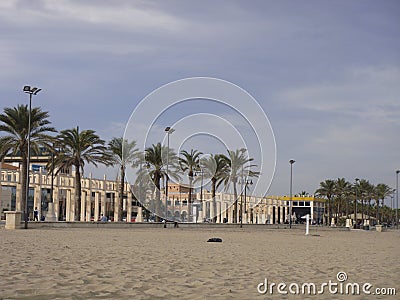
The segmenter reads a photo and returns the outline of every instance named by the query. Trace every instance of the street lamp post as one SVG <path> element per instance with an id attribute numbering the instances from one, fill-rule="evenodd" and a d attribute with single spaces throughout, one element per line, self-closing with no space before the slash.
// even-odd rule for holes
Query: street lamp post
<path id="1" fill-rule="evenodd" d="M 30 146 L 31 124 L 31 111 L 32 95 L 37 95 L 41 90 L 42 89 L 36 87 L 32 87 L 27 85 L 23 87 L 23 91 L 28 94 L 29 94 L 29 108 L 28 123 L 27 144 L 27 162 L 26 185 L 24 209 L 24 228 L 27 229 L 28 227 L 28 207 L 29 185 L 29 178 L 30 156 Z"/>
<path id="2" fill-rule="evenodd" d="M 296 161 L 292 159 L 289 161 L 290 165 L 290 194 L 289 211 L 289 226 L 291 229 L 292 223 L 292 200 L 293 202 L 292 195 L 292 177 L 293 173 L 292 171 L 292 167 L 295 162 Z"/>
<path id="3" fill-rule="evenodd" d="M 164 224 L 164 228 L 167 228 L 167 221 L 168 203 L 168 191 L 169 173 L 168 169 L 169 167 L 169 136 L 175 131 L 174 129 L 170 127 L 166 127 L 165 130 L 165 131 L 167 134 L 167 157 L 166 176 L 166 180 L 165 193 L 166 197 L 165 206 L 165 213 Z"/>
<path id="4" fill-rule="evenodd" d="M 398 230 L 398 188 L 399 190 L 398 183 L 399 185 L 398 181 L 398 177 L 400 176 L 398 176 L 400 172 L 400 170 L 396 170 L 396 214 L 395 212 L 396 220 L 396 227 Z"/>
<path id="5" fill-rule="evenodd" d="M 356 181 L 355 188 L 355 201 L 354 218 L 354 227 L 356 230 L 357 226 L 357 213 L 358 215 L 357 206 L 357 193 L 358 187 L 357 185 L 359 181 L 359 178 L 356 178 L 355 181 Z"/>

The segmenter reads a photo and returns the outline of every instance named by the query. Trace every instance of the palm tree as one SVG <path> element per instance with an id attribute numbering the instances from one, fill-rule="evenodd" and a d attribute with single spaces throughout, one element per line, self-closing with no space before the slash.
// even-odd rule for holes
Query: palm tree
<path id="1" fill-rule="evenodd" d="M 373 188 L 371 184 L 368 180 L 364 179 L 361 179 L 359 182 L 358 186 L 359 188 L 359 194 L 361 202 L 362 222 L 362 226 L 364 225 L 365 205 L 365 203 L 368 199 L 369 198 Z"/>
<path id="2" fill-rule="evenodd" d="M 136 147 L 136 141 L 129 142 L 121 137 L 114 137 L 108 144 L 108 148 L 111 153 L 111 161 L 114 163 L 119 165 L 120 169 L 120 185 L 118 217 L 118 221 L 122 221 L 123 199 L 124 192 L 125 174 L 126 166 L 134 164 L 138 158 L 139 151 Z"/>
<path id="3" fill-rule="evenodd" d="M 329 225 L 331 221 L 331 217 L 332 201 L 334 197 L 335 193 L 335 184 L 334 180 L 328 179 L 320 183 L 320 188 L 317 189 L 315 193 L 321 196 L 323 196 L 327 198 L 328 200 L 328 220 L 327 224 Z"/>
<path id="4" fill-rule="evenodd" d="M 216 203 L 216 190 L 225 180 L 229 178 L 229 170 L 226 159 L 222 155 L 216 154 L 200 160 L 200 164 L 199 166 L 204 173 L 205 178 L 210 178 L 211 182 L 211 188 L 212 198 L 214 210 L 214 214 L 218 213 L 217 212 Z M 217 216 L 216 214 L 215 216 L 211 216 L 216 223 Z"/>
<path id="5" fill-rule="evenodd" d="M 29 117 L 29 110 L 27 105 L 18 105 L 17 107 L 9 108 L 4 108 L 4 112 L 0 116 L 0 131 L 5 133 L 5 136 L 0 137 L 0 161 L 6 156 L 10 154 L 15 155 L 19 154 L 22 160 L 21 165 L 22 180 L 21 181 L 21 199 L 17 199 L 17 209 L 27 212 L 27 207 L 26 190 L 28 182 L 27 172 L 29 167 L 27 162 L 28 154 L 28 139 Z M 42 110 L 38 107 L 31 109 L 30 134 L 30 147 L 33 153 L 39 153 L 40 147 L 50 148 L 52 137 L 46 134 L 48 132 L 55 132 L 55 128 L 48 126 L 51 122 L 48 120 L 49 116 L 48 112 Z M 27 215 L 23 218 L 27 221 Z M 25 228 L 27 228 L 27 222 L 25 222 Z"/>
<path id="6" fill-rule="evenodd" d="M 348 181 L 345 180 L 345 178 L 338 178 L 335 182 L 335 193 L 337 197 L 336 198 L 336 223 L 338 223 L 341 205 L 344 206 L 341 204 L 345 203 L 346 212 L 346 216 L 348 216 L 349 215 L 348 196 L 351 185 Z"/>
<path id="7" fill-rule="evenodd" d="M 311 195 L 307 192 L 303 190 L 304 191 L 302 191 L 298 194 L 294 196 L 296 197 L 307 197 Z"/>
<path id="8" fill-rule="evenodd" d="M 232 182 L 234 193 L 234 218 L 233 222 L 237 224 L 238 218 L 237 220 L 238 212 L 238 203 L 237 186 L 238 179 L 246 175 L 248 175 L 244 177 L 255 177 L 259 175 L 259 172 L 249 170 L 256 165 L 249 164 L 255 159 L 247 157 L 247 151 L 245 148 L 241 148 L 234 151 L 232 150 L 228 150 L 228 156 L 222 155 L 228 166 L 230 175 L 226 181 L 227 186 Z"/>
<path id="9" fill-rule="evenodd" d="M 198 168 L 199 164 L 200 157 L 202 153 L 201 151 L 191 149 L 191 151 L 189 152 L 185 151 L 187 150 L 182 150 L 180 153 L 182 157 L 179 158 L 179 165 L 183 172 L 187 172 L 188 173 L 189 181 L 189 185 L 188 206 L 188 222 L 192 221 L 191 217 L 191 213 L 192 191 L 192 187 L 193 181 L 194 171 Z"/>
<path id="10" fill-rule="evenodd" d="M 70 168 L 73 166 L 75 169 L 75 218 L 80 221 L 81 203 L 81 171 L 83 174 L 85 163 L 90 163 L 97 167 L 98 163 L 101 163 L 106 165 L 110 165 L 111 158 L 108 152 L 104 141 L 92 130 L 87 130 L 79 131 L 79 127 L 64 130 L 57 136 L 58 142 L 62 150 L 55 159 L 54 166 L 59 170 L 62 168 Z"/>
<path id="11" fill-rule="evenodd" d="M 166 171 L 164 168 L 164 162 L 166 162 L 167 154 L 169 163 L 174 169 L 176 162 L 176 155 L 173 149 L 162 146 L 160 142 L 145 149 L 145 159 L 147 166 L 147 171 L 151 178 L 154 184 L 156 193 L 155 206 L 153 211 L 156 215 L 156 221 L 160 221 L 160 213 L 161 215 L 160 206 L 160 192 L 161 180 L 167 176 Z M 175 176 L 173 171 L 171 168 L 170 173 L 173 176 Z"/>
<path id="12" fill-rule="evenodd" d="M 145 167 L 146 164 L 144 152 L 138 152 L 137 157 L 131 167 L 137 168 L 136 177 L 135 181 L 132 187 L 134 198 L 138 203 L 138 205 L 144 208 L 144 212 L 146 215 L 147 220 L 150 216 L 151 211 L 150 210 L 149 204 L 147 201 L 146 196 L 148 192 L 150 193 L 154 190 L 154 186 L 148 173 Z"/>
<path id="13" fill-rule="evenodd" d="M 388 186 L 388 185 L 382 183 L 378 183 L 376 187 L 377 198 L 376 196 L 377 207 L 376 218 L 379 225 L 380 221 L 379 208 L 380 206 L 380 200 L 382 200 L 382 207 L 384 204 L 384 199 L 389 196 L 393 193 L 393 189 Z"/>

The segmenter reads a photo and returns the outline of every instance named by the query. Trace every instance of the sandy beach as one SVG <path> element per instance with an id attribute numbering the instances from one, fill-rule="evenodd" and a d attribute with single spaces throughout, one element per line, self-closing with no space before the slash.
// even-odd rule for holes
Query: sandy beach
<path id="1" fill-rule="evenodd" d="M 350 231 L 318 230 L 312 229 L 309 236 L 305 236 L 302 229 L 270 229 L 254 228 L 189 229 L 179 228 L 155 229 L 148 228 L 116 229 L 60 229 L 0 230 L 0 299 L 267 299 L 272 298 L 323 299 L 395 299 L 396 296 L 380 296 L 372 295 L 376 288 L 396 288 L 397 298 L 400 291 L 400 231 L 379 232 L 354 230 Z M 339 283 L 336 275 L 340 272 L 346 272 L 348 283 L 372 283 L 371 295 L 355 295 L 331 294 L 326 287 L 322 295 L 283 295 L 274 290 L 261 294 L 258 290 L 258 285 L 265 281 L 284 284 L 312 282 L 319 288 L 321 284 L 330 280 Z M 206 243 L 210 237 L 222 237 L 223 243 Z"/>

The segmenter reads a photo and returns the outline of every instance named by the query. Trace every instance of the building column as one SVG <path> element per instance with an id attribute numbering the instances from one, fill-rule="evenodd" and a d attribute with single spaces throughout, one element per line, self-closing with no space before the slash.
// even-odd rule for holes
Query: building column
<path id="1" fill-rule="evenodd" d="M 131 222 L 132 216 L 132 205 L 133 197 L 132 192 L 129 191 L 127 197 L 126 209 L 127 211 L 127 217 L 126 222 Z"/>
<path id="2" fill-rule="evenodd" d="M 67 189 L 66 192 L 66 221 L 70 222 L 75 221 L 75 194 L 74 189 Z"/>
<path id="3" fill-rule="evenodd" d="M 314 201 L 310 201 L 310 217 L 311 223 L 314 219 Z M 347 216 L 346 217 L 347 219 Z"/>
<path id="4" fill-rule="evenodd" d="M 228 212 L 228 223 L 233 223 L 233 211 L 234 207 L 232 204 L 230 207 L 229 205 Z"/>
<path id="5" fill-rule="evenodd" d="M 82 191 L 81 194 L 80 212 L 80 221 L 85 221 L 86 213 L 86 206 L 87 196 L 86 191 Z"/>
<path id="6" fill-rule="evenodd" d="M 138 222 L 143 222 L 142 213 L 142 208 L 143 207 L 139 206 L 137 208 L 137 216 L 135 221 Z"/>
<path id="7" fill-rule="evenodd" d="M 99 219 L 99 194 L 100 196 L 99 192 L 95 192 L 95 200 L 94 217 L 94 221 L 96 221 L 96 223 Z"/>
<path id="8" fill-rule="evenodd" d="M 34 190 L 33 197 L 34 199 L 33 204 L 33 208 L 34 210 L 36 206 L 39 212 L 38 217 L 40 221 L 41 215 L 41 190 L 40 185 L 34 185 Z M 33 219 L 33 214 L 32 217 Z"/>
<path id="9" fill-rule="evenodd" d="M 19 183 L 17 183 L 16 188 L 16 211 L 23 211 L 22 204 L 22 185 Z"/>
<path id="10" fill-rule="evenodd" d="M 120 201 L 119 194 L 121 193 L 115 192 L 114 193 L 114 198 L 113 196 L 114 202 L 114 220 L 115 222 L 119 221 L 120 213 L 119 215 Z"/>
<path id="11" fill-rule="evenodd" d="M 217 212 L 216 212 L 217 214 L 216 223 L 222 223 L 221 209 L 221 205 L 222 205 L 221 201 L 218 201 L 216 204 L 217 208 Z"/>
<path id="12" fill-rule="evenodd" d="M 211 200 L 210 205 L 210 219 L 213 220 L 215 219 L 213 218 L 217 215 L 216 214 L 214 207 L 214 200 Z"/>
<path id="13" fill-rule="evenodd" d="M 92 214 L 91 212 L 92 196 L 91 192 L 90 191 L 86 191 L 86 221 L 89 222 L 91 221 Z"/>
<path id="14" fill-rule="evenodd" d="M 103 214 L 103 216 L 107 216 L 108 219 L 108 216 L 106 214 L 106 193 L 105 191 L 101 191 L 101 214 Z"/>
<path id="15" fill-rule="evenodd" d="M 205 200 L 204 199 L 202 204 L 203 206 L 202 210 L 203 208 L 203 214 L 202 212 L 203 217 L 203 220 L 200 221 L 203 221 L 204 219 L 205 218 L 207 218 L 207 201 Z"/>

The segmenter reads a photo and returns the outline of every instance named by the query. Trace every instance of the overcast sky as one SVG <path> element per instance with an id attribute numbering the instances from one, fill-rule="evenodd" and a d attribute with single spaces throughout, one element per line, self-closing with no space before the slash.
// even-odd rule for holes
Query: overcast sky
<path id="1" fill-rule="evenodd" d="M 276 139 L 276 170 L 269 194 L 280 195 L 289 194 L 290 159 L 295 159 L 293 189 L 294 193 L 304 190 L 312 194 L 322 180 L 343 177 L 352 182 L 356 177 L 368 179 L 375 184 L 382 182 L 395 187 L 395 170 L 400 167 L 400 1 L 147 1 L 135 1 L 1 0 L 0 5 L 0 84 L 2 108 L 28 102 L 28 96 L 22 92 L 22 87 L 27 84 L 40 87 L 44 90 L 33 99 L 34 103 L 49 111 L 54 125 L 59 130 L 79 125 L 81 129 L 94 129 L 105 140 L 122 135 L 127 122 L 138 103 L 150 93 L 163 85 L 183 78 L 200 76 L 218 78 L 231 82 L 249 92 L 259 104 L 269 119 Z M 164 121 L 178 123 L 188 115 L 213 111 L 215 115 L 209 123 L 210 127 L 219 116 L 235 124 L 229 109 L 202 103 L 197 106 L 188 102 L 179 109 L 160 111 L 164 116 L 154 122 L 163 136 Z M 117 175 L 117 170 L 106 170 L 110 177 Z M 270 162 L 273 158 L 269 152 L 263 159 Z M 258 123 L 258 119 L 246 116 L 251 123 Z M 94 175 L 101 176 L 104 170 L 96 170 Z M 147 129 L 136 126 L 141 135 Z M 245 131 L 240 131 L 244 139 L 248 137 Z M 224 139 L 223 128 L 218 137 Z M 196 130 L 196 122 L 187 122 L 193 126 Z"/>

